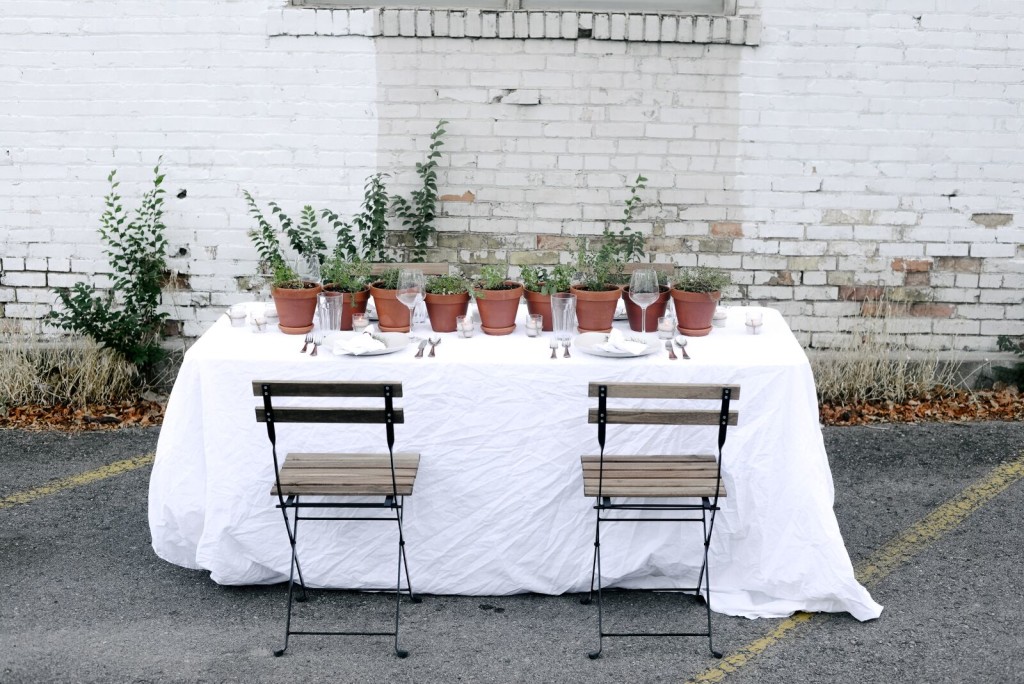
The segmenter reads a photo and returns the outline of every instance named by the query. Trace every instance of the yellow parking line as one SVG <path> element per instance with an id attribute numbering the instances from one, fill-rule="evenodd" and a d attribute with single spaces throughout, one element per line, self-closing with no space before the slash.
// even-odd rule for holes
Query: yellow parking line
<path id="1" fill-rule="evenodd" d="M 855 570 L 857 579 L 867 586 L 874 585 L 964 521 L 983 505 L 1024 477 L 1024 452 L 1017 459 L 997 466 L 985 477 L 967 488 L 957 496 L 933 511 L 857 566 Z M 689 682 L 719 682 L 748 663 L 799 626 L 817 616 L 826 615 L 799 612 L 784 620 L 765 636 L 725 656 L 719 664 L 693 677 Z"/>
<path id="2" fill-rule="evenodd" d="M 118 461 L 96 469 L 58 480 L 46 485 L 10 495 L 0 499 L 0 510 L 17 505 L 28 503 L 45 496 L 124 473 L 154 463 L 154 453 Z"/>

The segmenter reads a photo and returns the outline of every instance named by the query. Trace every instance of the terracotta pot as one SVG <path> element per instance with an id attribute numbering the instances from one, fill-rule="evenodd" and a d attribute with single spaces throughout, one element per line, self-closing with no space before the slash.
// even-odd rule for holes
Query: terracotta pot
<path id="1" fill-rule="evenodd" d="M 378 318 L 378 329 L 382 332 L 410 332 L 410 312 L 408 307 L 397 299 L 397 290 L 382 289 L 370 284 L 370 294 L 373 298 Z"/>
<path id="2" fill-rule="evenodd" d="M 343 305 L 341 319 L 340 330 L 348 331 L 352 330 L 352 313 L 365 313 L 369 299 L 370 293 L 368 289 L 364 289 L 354 293 L 343 292 Z M 329 283 L 323 286 L 323 291 L 338 291 Z"/>
<path id="3" fill-rule="evenodd" d="M 550 295 L 523 289 L 529 314 L 538 314 L 542 316 L 543 324 L 543 331 L 549 332 L 553 331 L 553 322 L 551 310 L 551 299 Z"/>
<path id="4" fill-rule="evenodd" d="M 516 286 L 506 290 L 480 290 L 480 294 L 476 301 L 480 316 L 482 330 L 488 335 L 507 335 L 514 331 L 516 317 L 520 300 L 523 294 L 523 289 L 522 285 L 513 281 L 505 281 L 507 285 Z"/>
<path id="5" fill-rule="evenodd" d="M 646 332 L 656 332 L 659 318 L 664 315 L 670 298 L 669 287 L 660 285 L 660 293 L 657 300 L 646 309 Z M 642 308 L 632 301 L 629 295 L 629 286 L 623 288 L 622 293 L 630 329 L 637 332 L 642 332 L 641 321 Z"/>
<path id="6" fill-rule="evenodd" d="M 670 293 L 674 302 L 676 314 L 678 332 L 688 336 L 706 336 L 712 329 L 712 319 L 721 295 L 719 291 L 707 293 L 698 293 L 682 291 L 673 288 Z"/>
<path id="7" fill-rule="evenodd" d="M 621 295 L 621 287 L 610 285 L 603 291 L 594 291 L 574 287 L 570 288 L 570 292 L 576 295 L 576 312 L 578 332 L 610 332 L 616 307 Z"/>
<path id="8" fill-rule="evenodd" d="M 432 330 L 436 332 L 456 332 L 456 318 L 467 314 L 470 296 L 468 293 L 454 294 L 436 294 L 427 292 L 425 296 L 425 303 Z"/>
<path id="9" fill-rule="evenodd" d="M 317 297 L 322 288 L 319 284 L 306 282 L 304 289 L 272 288 L 271 294 L 277 310 L 279 319 L 279 329 L 286 334 L 305 334 L 313 329 L 313 319 L 317 304 Z"/>

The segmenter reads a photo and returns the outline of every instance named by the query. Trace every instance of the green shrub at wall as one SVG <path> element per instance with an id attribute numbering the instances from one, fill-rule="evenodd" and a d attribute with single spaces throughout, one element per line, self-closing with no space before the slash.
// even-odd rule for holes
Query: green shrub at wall
<path id="1" fill-rule="evenodd" d="M 105 198 L 106 210 L 101 218 L 100 236 L 107 246 L 106 251 L 112 271 L 112 287 L 102 294 L 93 286 L 80 282 L 71 288 L 62 288 L 55 291 L 64 309 L 50 312 L 50 320 L 63 329 L 86 335 L 104 347 L 113 349 L 144 372 L 148 371 L 167 354 L 161 345 L 163 324 L 168 314 L 158 311 L 166 265 L 166 240 L 164 236 L 162 175 L 159 160 L 154 172 L 153 187 L 142 196 L 140 206 L 131 214 L 122 206 L 114 171 L 108 175 L 111 191 Z"/>

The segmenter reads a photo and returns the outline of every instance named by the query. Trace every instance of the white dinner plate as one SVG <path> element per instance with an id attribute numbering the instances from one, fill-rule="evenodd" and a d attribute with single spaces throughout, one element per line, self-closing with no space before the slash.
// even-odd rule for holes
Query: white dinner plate
<path id="1" fill-rule="evenodd" d="M 574 340 L 574 346 L 585 353 L 593 355 L 614 358 L 630 358 L 648 355 L 656 352 L 663 348 L 663 341 L 647 336 L 647 348 L 638 354 L 632 354 L 628 352 L 618 352 L 608 351 L 598 346 L 606 342 L 608 337 L 607 333 L 589 332 L 578 335 Z M 643 335 L 636 335 L 640 339 Z"/>
<path id="2" fill-rule="evenodd" d="M 373 335 L 383 340 L 387 348 L 364 352 L 364 353 L 353 356 L 370 356 L 388 354 L 400 351 L 406 347 L 410 341 L 408 334 L 404 333 L 375 332 Z M 333 352 L 335 343 L 349 339 L 365 333 L 358 333 L 346 331 L 339 331 L 327 334 L 324 339 L 323 348 Z M 342 354 L 345 355 L 354 355 L 352 354 Z"/>

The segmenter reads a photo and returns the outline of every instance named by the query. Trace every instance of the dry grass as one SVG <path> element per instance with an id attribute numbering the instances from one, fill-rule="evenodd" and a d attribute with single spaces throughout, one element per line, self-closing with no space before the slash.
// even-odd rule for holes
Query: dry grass
<path id="1" fill-rule="evenodd" d="M 35 405 L 54 406 L 58 405 L 84 407 L 88 404 L 121 401 L 139 396 L 140 379 L 136 367 L 109 349 L 103 349 L 87 338 L 77 337 L 45 338 L 41 335 L 0 330 L 0 407 Z"/>
<path id="2" fill-rule="evenodd" d="M 873 308 L 879 315 L 860 321 L 840 348 L 815 356 L 811 361 L 820 403 L 838 405 L 882 403 L 901 404 L 923 395 L 938 387 L 952 388 L 960 384 L 960 366 L 959 362 L 941 359 L 938 351 L 926 352 L 912 351 L 894 335 L 890 334 L 889 325 L 892 309 L 884 298 Z"/>

